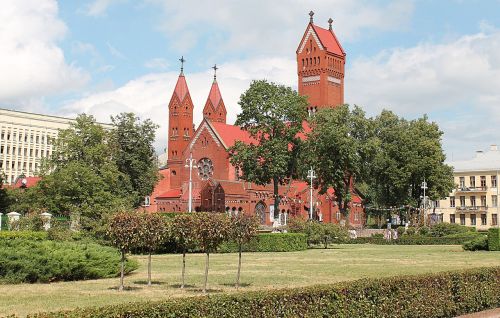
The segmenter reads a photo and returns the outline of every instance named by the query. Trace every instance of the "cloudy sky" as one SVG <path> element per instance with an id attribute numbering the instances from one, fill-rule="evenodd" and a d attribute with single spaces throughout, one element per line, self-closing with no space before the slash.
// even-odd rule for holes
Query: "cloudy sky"
<path id="1" fill-rule="evenodd" d="M 186 58 L 185 73 L 195 106 L 195 121 L 199 123 L 212 78 L 211 66 L 215 63 L 219 66 L 218 79 L 228 112 L 228 121 L 233 123 L 239 110 L 237 101 L 252 79 L 264 78 L 297 88 L 295 51 L 309 19 L 308 11 L 315 11 L 315 23 L 327 28 L 327 20 L 332 16 L 334 30 L 347 53 L 346 88 L 346 103 L 361 105 L 372 116 L 385 107 L 410 119 L 426 114 L 439 124 L 444 133 L 443 146 L 450 161 L 472 157 L 475 151 L 500 142 L 500 4 L 499 0 L 385 1 L 360 0 L 248 1 L 214 0 L 209 1 L 127 0 L 56 1 L 52 0 L 2 0 L 0 15 L 0 107 L 68 116 L 83 112 L 91 113 L 101 121 L 109 121 L 109 116 L 122 111 L 133 111 L 143 118 L 151 118 L 160 125 L 156 145 L 158 152 L 164 151 L 166 143 L 168 113 L 167 106 L 179 72 L 179 59 L 182 54 Z"/>

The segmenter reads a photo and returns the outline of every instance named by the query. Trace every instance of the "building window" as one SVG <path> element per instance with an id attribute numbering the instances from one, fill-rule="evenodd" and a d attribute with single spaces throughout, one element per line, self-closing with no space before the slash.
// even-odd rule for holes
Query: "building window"
<path id="1" fill-rule="evenodd" d="M 484 188 L 486 187 L 486 176 L 480 176 L 480 179 L 481 187 Z"/>
<path id="2" fill-rule="evenodd" d="M 474 188 L 475 186 L 475 176 L 470 176 L 470 187 Z"/>
<path id="3" fill-rule="evenodd" d="M 492 207 L 497 207 L 497 195 L 492 195 Z"/>
<path id="4" fill-rule="evenodd" d="M 450 207 L 455 207 L 455 198 L 456 197 L 452 196 L 450 198 Z"/>
<path id="5" fill-rule="evenodd" d="M 481 225 L 487 225 L 487 219 L 486 214 L 481 214 Z"/>
<path id="6" fill-rule="evenodd" d="M 496 175 L 492 176 L 491 177 L 491 187 L 496 188 L 497 186 L 497 179 Z"/>
<path id="7" fill-rule="evenodd" d="M 339 211 L 337 212 L 336 213 L 336 219 L 339 221 L 341 219 L 341 215 Z"/>
<path id="8" fill-rule="evenodd" d="M 486 196 L 481 196 L 481 205 L 482 207 L 486 207 L 487 206 L 486 201 Z"/>
<path id="9" fill-rule="evenodd" d="M 460 214 L 460 223 L 461 225 L 465 225 L 465 214 Z"/>
<path id="10" fill-rule="evenodd" d="M 476 198 L 475 196 L 471 196 L 470 199 L 471 206 L 474 207 L 476 206 Z"/>
<path id="11" fill-rule="evenodd" d="M 491 225 L 495 226 L 498 225 L 498 221 L 497 214 L 492 214 L 492 221 Z"/>
<path id="12" fill-rule="evenodd" d="M 476 224 L 476 216 L 475 214 L 471 214 L 470 217 L 470 224 L 473 226 L 477 225 Z"/>
<path id="13" fill-rule="evenodd" d="M 146 196 L 144 202 L 144 206 L 150 206 L 150 196 Z"/>
<path id="14" fill-rule="evenodd" d="M 453 224 L 455 223 L 455 214 L 450 214 L 449 218 L 450 216 L 450 223 Z"/>
<path id="15" fill-rule="evenodd" d="M 435 208 L 439 208 L 440 206 L 440 201 L 439 200 L 435 200 L 433 203 L 433 204 Z"/>
<path id="16" fill-rule="evenodd" d="M 461 207 L 465 207 L 465 196 L 460 196 L 460 205 Z"/>

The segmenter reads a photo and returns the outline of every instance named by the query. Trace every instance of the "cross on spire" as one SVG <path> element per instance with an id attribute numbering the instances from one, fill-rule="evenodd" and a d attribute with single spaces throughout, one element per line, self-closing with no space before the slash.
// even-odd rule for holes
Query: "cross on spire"
<path id="1" fill-rule="evenodd" d="M 313 23 L 313 20 L 314 12 L 311 10 L 309 14 L 310 18 L 310 23 Z"/>
<path id="2" fill-rule="evenodd" d="M 333 20 L 332 18 L 329 18 L 328 22 L 329 24 L 329 30 L 331 31 L 332 30 L 332 26 Z"/>
<path id="3" fill-rule="evenodd" d="M 181 63 L 181 74 L 183 74 L 183 66 L 185 61 L 186 61 L 183 57 L 182 55 L 181 58 L 179 60 Z"/>
<path id="4" fill-rule="evenodd" d="M 214 81 L 216 81 L 216 73 L 219 68 L 216 66 L 216 63 L 212 68 L 214 71 Z"/>

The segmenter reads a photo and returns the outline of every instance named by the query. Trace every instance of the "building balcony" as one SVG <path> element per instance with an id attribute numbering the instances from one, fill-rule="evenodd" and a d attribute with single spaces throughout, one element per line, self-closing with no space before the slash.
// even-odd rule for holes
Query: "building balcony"
<path id="1" fill-rule="evenodd" d="M 481 211 L 486 212 L 488 208 L 487 204 L 486 206 L 462 206 L 456 207 L 456 211 L 459 212 L 477 212 Z"/>
<path id="2" fill-rule="evenodd" d="M 456 191 L 458 193 L 472 193 L 487 192 L 488 188 L 487 186 L 482 186 L 484 187 L 458 187 Z"/>

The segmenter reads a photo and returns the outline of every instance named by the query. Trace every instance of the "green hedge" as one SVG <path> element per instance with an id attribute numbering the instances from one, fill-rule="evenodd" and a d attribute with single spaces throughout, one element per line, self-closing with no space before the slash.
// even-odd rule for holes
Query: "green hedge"
<path id="1" fill-rule="evenodd" d="M 500 229 L 498 228 L 490 228 L 488 231 L 488 249 L 491 251 L 500 251 Z"/>
<path id="2" fill-rule="evenodd" d="M 258 235 L 249 242 L 243 246 L 243 252 L 285 252 L 307 250 L 307 238 L 305 234 L 299 233 L 263 233 Z M 229 253 L 238 252 L 238 245 L 233 242 L 224 242 L 219 248 L 219 252 L 224 253 Z"/>
<path id="3" fill-rule="evenodd" d="M 482 268 L 465 271 L 376 279 L 369 279 L 333 284 L 290 289 L 259 291 L 165 300 L 165 301 L 130 303 L 97 308 L 80 309 L 50 313 L 43 313 L 27 316 L 34 318 L 91 317 L 95 318 L 170 317 L 182 318 L 193 317 L 258 317 L 262 318 L 273 317 L 410 317 L 453 317 L 467 313 L 476 312 L 500 306 L 500 267 L 495 268 Z"/>
<path id="4" fill-rule="evenodd" d="M 1 240 L 0 257 L 0 283 L 27 283 L 61 281 L 90 279 L 114 277 L 118 276 L 120 272 L 120 254 L 116 249 L 99 245 L 94 243 L 66 242 L 26 239 L 17 238 L 9 240 Z M 138 268 L 137 261 L 128 261 L 126 265 L 126 273 Z"/>
<path id="5" fill-rule="evenodd" d="M 0 234 L 0 240 L 24 239 L 31 240 L 46 240 L 48 236 L 46 231 L 1 231 Z"/>
<path id="6" fill-rule="evenodd" d="M 465 243 L 485 235 L 477 232 L 469 232 L 461 234 L 455 234 L 442 237 L 432 237 L 420 235 L 404 235 L 395 240 L 388 241 L 383 238 L 375 237 L 359 237 L 356 239 L 351 239 L 345 243 L 352 244 L 366 244 L 389 245 L 461 245 Z"/>

